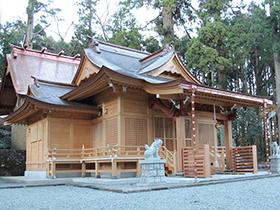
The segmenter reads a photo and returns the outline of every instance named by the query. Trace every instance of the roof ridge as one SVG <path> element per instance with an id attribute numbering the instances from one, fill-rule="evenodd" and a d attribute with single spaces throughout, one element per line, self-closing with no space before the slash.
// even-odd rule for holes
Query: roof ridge
<path id="1" fill-rule="evenodd" d="M 102 44 L 113 47 L 119 48 L 121 49 L 130 51 L 143 54 L 149 55 L 152 53 L 148 52 L 147 52 L 131 48 L 123 46 L 110 43 L 98 40 L 95 40 Z"/>
<path id="2" fill-rule="evenodd" d="M 40 85 L 40 83 L 43 84 L 50 85 L 61 86 L 76 87 L 76 85 L 70 84 L 69 83 L 57 82 L 47 80 L 39 79 L 40 78 L 33 77 L 35 81 L 36 80 Z"/>
<path id="3" fill-rule="evenodd" d="M 138 61 L 141 62 L 142 62 L 148 59 L 149 58 L 150 58 L 163 51 L 165 49 L 163 48 L 162 48 L 158 50 L 143 58 Z"/>
<path id="4" fill-rule="evenodd" d="M 158 57 L 159 56 L 160 56 L 164 53 L 168 53 L 172 51 L 175 52 L 174 48 L 169 46 L 165 46 L 167 47 L 162 48 L 147 56 L 139 60 L 140 63 L 145 62 Z"/>
<path id="5" fill-rule="evenodd" d="M 32 52 L 40 54 L 43 54 L 51 56 L 64 58 L 66 59 L 75 60 L 79 61 L 80 60 L 80 56 L 79 58 L 77 54 L 76 56 L 63 55 L 63 49 L 62 51 L 58 53 L 54 53 L 46 51 L 48 49 L 46 48 L 42 48 L 42 50 L 38 50 L 34 49 L 21 47 L 13 44 L 10 44 L 10 45 L 12 49 L 15 48 L 19 50 Z"/>

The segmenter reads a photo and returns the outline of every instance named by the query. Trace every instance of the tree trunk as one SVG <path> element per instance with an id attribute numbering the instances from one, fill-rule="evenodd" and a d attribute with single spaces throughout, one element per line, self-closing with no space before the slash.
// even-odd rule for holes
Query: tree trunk
<path id="1" fill-rule="evenodd" d="M 170 44 L 174 38 L 174 23 L 173 16 L 172 11 L 173 13 L 172 7 L 169 5 L 165 5 L 163 8 L 162 13 L 163 29 L 163 33 L 162 35 L 164 36 L 163 43 L 166 44 Z"/>
<path id="2" fill-rule="evenodd" d="M 25 46 L 29 48 L 32 48 L 33 29 L 34 21 L 34 12 L 36 1 L 37 0 L 29 0 L 28 3 L 28 5 L 26 9 L 27 17 L 27 28 L 25 40 L 24 45 Z"/>
<path id="3" fill-rule="evenodd" d="M 279 51 L 278 53 L 276 48 L 277 44 L 278 40 L 279 42 L 278 22 L 277 15 L 280 15 L 273 12 L 272 6 L 273 7 L 275 2 L 271 0 L 269 5 L 270 7 L 271 24 L 272 30 L 272 42 L 273 54 L 274 66 L 275 74 L 276 92 L 276 96 L 277 110 L 278 128 L 278 142 L 280 142 L 280 58 Z"/>
<path id="4" fill-rule="evenodd" d="M 280 137 L 279 133 L 280 129 L 280 56 L 278 52 L 274 52 L 273 55 L 274 63 L 275 75 L 276 91 L 276 97 L 277 111 L 278 127 L 278 140 L 280 143 Z"/>
<path id="5" fill-rule="evenodd" d="M 217 77 L 218 75 L 218 81 L 217 86 L 218 88 L 226 90 L 227 88 L 227 78 L 225 73 L 221 71 L 219 71 Z"/>

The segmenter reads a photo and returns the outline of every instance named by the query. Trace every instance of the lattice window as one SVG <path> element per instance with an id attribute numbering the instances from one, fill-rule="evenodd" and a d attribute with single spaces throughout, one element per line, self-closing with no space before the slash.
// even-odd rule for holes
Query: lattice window
<path id="1" fill-rule="evenodd" d="M 118 124 L 117 118 L 112 118 L 114 119 L 107 119 L 106 122 L 106 144 L 114 145 L 118 143 L 118 126 L 117 122 Z"/>
<path id="2" fill-rule="evenodd" d="M 172 118 L 156 117 L 154 119 L 154 129 L 155 127 L 154 136 L 155 138 L 159 138 L 163 140 L 163 143 L 168 149 L 173 151 L 175 148 L 176 132 L 175 127 L 175 123 Z"/>
<path id="3" fill-rule="evenodd" d="M 215 145 L 214 142 L 215 144 L 214 129 L 213 124 L 199 123 L 198 126 L 199 140 L 199 144 L 201 145 L 205 144 L 209 144 L 211 146 Z"/>
<path id="4" fill-rule="evenodd" d="M 192 141 L 191 137 L 192 133 L 191 120 L 189 119 L 185 119 L 185 146 L 190 146 L 192 145 Z"/>
<path id="5" fill-rule="evenodd" d="M 125 138 L 126 145 L 128 145 L 135 146 L 133 145 L 141 146 L 145 145 L 147 142 L 147 120 L 145 119 L 130 118 L 126 118 L 125 121 L 125 129 L 126 133 Z"/>

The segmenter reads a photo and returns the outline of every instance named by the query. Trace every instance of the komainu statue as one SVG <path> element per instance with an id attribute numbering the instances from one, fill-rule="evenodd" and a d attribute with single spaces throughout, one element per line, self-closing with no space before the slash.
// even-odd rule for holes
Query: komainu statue
<path id="1" fill-rule="evenodd" d="M 155 139 L 153 143 L 150 146 L 146 144 L 145 146 L 146 152 L 145 150 L 144 155 L 145 159 L 160 159 L 160 158 L 158 153 L 161 146 L 163 142 L 161 139 Z"/>
<path id="2" fill-rule="evenodd" d="M 277 156 L 280 157 L 280 148 L 277 143 L 278 142 L 273 142 L 271 145 L 272 155 L 273 157 Z"/>

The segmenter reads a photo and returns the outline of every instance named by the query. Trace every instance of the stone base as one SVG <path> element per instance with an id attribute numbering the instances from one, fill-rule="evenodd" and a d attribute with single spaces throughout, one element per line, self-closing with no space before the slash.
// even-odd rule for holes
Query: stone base
<path id="1" fill-rule="evenodd" d="M 270 157 L 270 169 L 271 173 L 276 174 L 274 173 L 280 174 L 280 157 Z"/>
<path id="2" fill-rule="evenodd" d="M 46 171 L 25 171 L 24 176 L 28 178 L 36 178 L 34 179 L 38 178 L 40 179 L 44 178 L 48 178 L 47 175 Z"/>
<path id="3" fill-rule="evenodd" d="M 150 184 L 164 182 L 165 174 L 164 164 L 167 162 L 165 160 L 157 159 L 149 159 L 147 160 L 142 160 L 140 161 L 141 173 L 140 180 L 140 184 Z"/>

